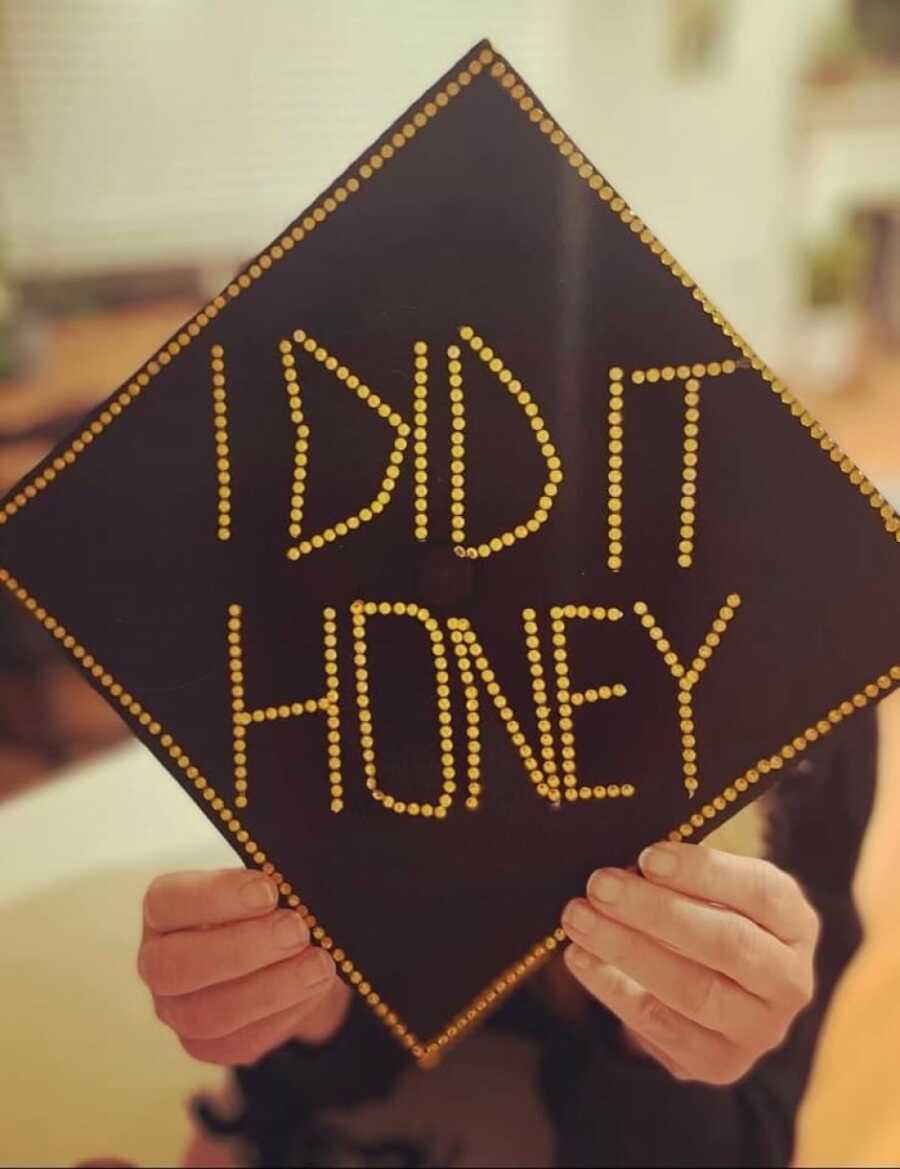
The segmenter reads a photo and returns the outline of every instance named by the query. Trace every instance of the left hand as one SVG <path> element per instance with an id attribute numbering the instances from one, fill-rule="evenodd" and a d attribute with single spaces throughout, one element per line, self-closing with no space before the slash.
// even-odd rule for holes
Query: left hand
<path id="1" fill-rule="evenodd" d="M 644 850 L 638 862 L 643 876 L 618 869 L 597 870 L 588 882 L 586 899 L 573 899 L 564 910 L 562 924 L 573 944 L 565 948 L 565 965 L 586 990 L 618 1016 L 633 1044 L 660 1063 L 676 1078 L 728 1085 L 742 1077 L 761 1056 L 781 1043 L 795 1017 L 811 1000 L 814 987 L 813 958 L 819 930 L 818 917 L 794 879 L 765 860 L 741 857 L 706 847 L 665 842 Z"/>

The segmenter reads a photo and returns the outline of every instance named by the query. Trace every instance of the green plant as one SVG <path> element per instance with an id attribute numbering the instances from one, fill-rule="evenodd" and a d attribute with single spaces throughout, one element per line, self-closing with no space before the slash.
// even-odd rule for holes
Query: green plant
<path id="1" fill-rule="evenodd" d="M 852 303 L 860 294 L 869 257 L 870 245 L 868 234 L 859 223 L 848 221 L 832 234 L 807 249 L 804 258 L 806 293 L 807 303 L 815 309 Z"/>

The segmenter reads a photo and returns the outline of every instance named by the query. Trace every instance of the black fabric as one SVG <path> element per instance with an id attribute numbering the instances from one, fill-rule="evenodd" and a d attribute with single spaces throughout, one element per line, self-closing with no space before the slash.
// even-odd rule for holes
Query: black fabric
<path id="1" fill-rule="evenodd" d="M 617 1020 L 595 1003 L 586 1026 L 575 1027 L 555 1018 L 527 985 L 490 1018 L 485 1026 L 531 1036 L 542 1050 L 542 1095 L 559 1137 L 559 1166 L 784 1166 L 791 1162 L 795 1115 L 806 1085 L 820 1029 L 837 982 L 861 941 L 861 925 L 852 898 L 851 885 L 874 794 L 876 754 L 875 719 L 866 712 L 842 741 L 772 793 L 767 811 L 769 858 L 798 879 L 821 917 L 822 929 L 816 956 L 817 987 L 813 1004 L 799 1017 L 781 1048 L 764 1057 L 739 1084 L 723 1088 L 675 1081 L 655 1063 L 624 1054 Z M 359 1102 L 391 1091 L 401 1066 L 395 1046 L 366 1011 L 357 1005 L 334 1041 L 319 1050 L 291 1043 L 253 1067 L 234 1072 L 245 1107 L 240 1119 L 223 1128 L 239 1134 L 257 1154 L 253 1163 L 272 1167 L 331 1165 L 335 1149 L 316 1116 L 322 1109 Z M 360 1165 L 425 1165 L 422 1151 L 413 1147 L 354 1151 Z"/>

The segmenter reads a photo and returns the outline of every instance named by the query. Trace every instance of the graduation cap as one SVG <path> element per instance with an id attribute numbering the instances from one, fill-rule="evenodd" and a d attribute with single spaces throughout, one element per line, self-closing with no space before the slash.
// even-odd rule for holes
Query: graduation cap
<path id="1" fill-rule="evenodd" d="M 900 522 L 889 504 L 747 344 L 513 70 L 485 41 L 449 72 L 8 496 L 0 509 L 0 577 L 247 861 L 271 874 L 369 1006 L 416 1057 L 426 1059 L 463 1033 L 562 942 L 557 914 L 597 864 L 631 864 L 642 846 L 661 837 L 695 841 L 792 769 L 810 749 L 900 681 Z"/>

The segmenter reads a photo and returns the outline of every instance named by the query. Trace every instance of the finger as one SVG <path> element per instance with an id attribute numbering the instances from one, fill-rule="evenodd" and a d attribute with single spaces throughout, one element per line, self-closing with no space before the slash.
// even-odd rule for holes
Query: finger
<path id="1" fill-rule="evenodd" d="M 328 1041 L 342 1024 L 349 1008 L 354 992 L 341 978 L 336 977 L 322 998 L 316 1002 L 313 1008 L 303 1014 L 293 1036 L 306 1044 L 316 1045 Z"/>
<path id="2" fill-rule="evenodd" d="M 726 975 L 752 993 L 769 1000 L 782 994 L 785 968 L 799 961 L 796 955 L 778 939 L 749 919 L 728 909 L 691 898 L 622 870 L 603 869 L 594 873 L 587 884 L 588 899 L 593 907 L 605 915 L 664 944 L 697 963 Z"/>
<path id="3" fill-rule="evenodd" d="M 152 931 L 162 933 L 195 927 L 215 925 L 258 916 L 271 911 L 277 903 L 278 892 L 274 883 L 264 874 L 243 869 L 212 872 L 185 872 L 165 875 L 155 879 L 149 887 L 144 899 L 144 922 Z"/>
<path id="4" fill-rule="evenodd" d="M 163 934 L 151 934 L 145 938 L 139 953 L 138 968 L 141 977 L 154 994 L 165 996 L 184 995 L 216 984 L 235 980 L 298 953 L 309 943 L 309 929 L 294 910 L 280 910 L 264 917 L 202 930 L 184 930 Z"/>
<path id="5" fill-rule="evenodd" d="M 733 1083 L 745 1070 L 745 1061 L 738 1049 L 721 1035 L 714 1033 L 683 1017 L 661 1002 L 634 980 L 615 968 L 597 959 L 577 945 L 571 945 L 564 951 L 564 959 L 571 972 L 588 991 L 618 1017 L 625 1026 L 657 1049 L 682 1070 L 682 1074 L 716 1084 Z"/>
<path id="6" fill-rule="evenodd" d="M 227 1035 L 206 1039 L 181 1037 L 182 1046 L 190 1055 L 201 1061 L 226 1066 L 246 1066 L 257 1062 L 273 1049 L 294 1038 L 306 1018 L 315 1013 L 317 999 L 313 1000 L 277 1013 L 266 1018 L 249 1024 Z"/>
<path id="7" fill-rule="evenodd" d="M 628 1029 L 624 1028 L 627 1039 L 636 1053 L 644 1055 L 653 1059 L 666 1069 L 675 1079 L 684 1080 L 691 1078 L 685 1070 L 666 1052 L 645 1038 L 640 1036 Z"/>
<path id="8" fill-rule="evenodd" d="M 135 1163 L 117 1158 L 109 1157 L 111 1158 L 94 1158 L 90 1160 L 77 1163 L 73 1169 L 136 1169 Z"/>
<path id="9" fill-rule="evenodd" d="M 750 994 L 727 977 L 680 955 L 649 937 L 598 913 L 584 900 L 569 902 L 563 915 L 562 924 L 570 938 L 593 956 L 613 966 L 636 981 L 667 1006 L 711 1031 L 720 1033 L 737 1042 L 755 1041 L 771 1028 L 771 1012 L 762 1000 Z"/>
<path id="10" fill-rule="evenodd" d="M 640 868 L 648 879 L 693 897 L 719 903 L 740 912 L 786 943 L 810 942 L 815 940 L 819 920 L 794 878 L 766 860 L 735 855 L 704 846 L 665 842 L 645 848 L 639 859 Z"/>
<path id="11" fill-rule="evenodd" d="M 329 955 L 318 948 L 310 947 L 298 956 L 268 967 L 233 981 L 219 984 L 181 996 L 156 996 L 155 1003 L 157 1014 L 182 1037 L 192 1039 L 210 1039 L 219 1038 L 273 1015 L 321 997 L 336 976 L 334 964 Z"/>

